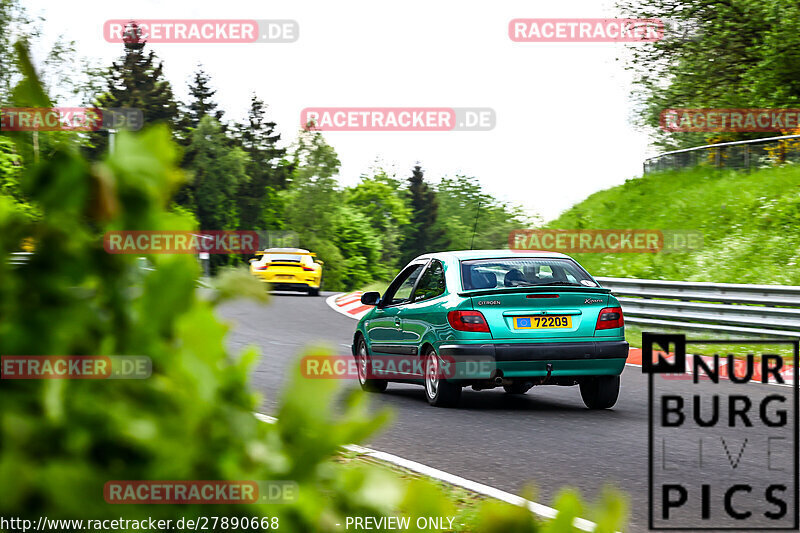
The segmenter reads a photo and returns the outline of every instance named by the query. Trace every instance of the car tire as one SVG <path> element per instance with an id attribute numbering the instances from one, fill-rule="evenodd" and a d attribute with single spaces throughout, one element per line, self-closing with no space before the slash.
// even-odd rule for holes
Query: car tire
<path id="1" fill-rule="evenodd" d="M 580 386 L 580 390 L 583 401 L 587 408 L 596 410 L 612 408 L 616 403 L 619 395 L 620 387 L 620 376 L 601 376 L 591 378 L 581 381 Z"/>
<path id="2" fill-rule="evenodd" d="M 356 363 L 359 383 L 362 389 L 367 392 L 382 392 L 386 390 L 388 383 L 386 380 L 372 379 L 367 377 L 367 370 L 369 363 L 370 356 L 368 355 L 365 341 L 363 337 L 359 335 L 356 347 Z"/>
<path id="3" fill-rule="evenodd" d="M 512 384 L 508 385 L 503 385 L 503 389 L 507 394 L 516 395 L 521 395 L 527 393 L 530 387 L 526 388 L 524 383 L 513 382 Z"/>
<path id="4" fill-rule="evenodd" d="M 314 288 L 310 287 L 307 292 L 309 296 L 319 296 L 320 292 L 320 287 Z"/>
<path id="5" fill-rule="evenodd" d="M 424 385 L 426 398 L 429 404 L 436 407 L 453 407 L 459 404 L 461 393 L 461 386 L 452 383 L 439 377 L 440 360 L 435 351 L 431 348 L 424 356 Z"/>

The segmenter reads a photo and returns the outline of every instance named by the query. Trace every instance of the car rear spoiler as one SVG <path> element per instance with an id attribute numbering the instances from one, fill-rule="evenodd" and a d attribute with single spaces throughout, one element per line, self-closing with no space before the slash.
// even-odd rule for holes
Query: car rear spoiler
<path id="1" fill-rule="evenodd" d="M 310 252 L 276 252 L 279 253 L 284 253 L 294 255 L 307 255 L 314 258 L 315 262 L 321 265 L 324 265 L 324 261 L 316 259 L 316 253 Z M 269 251 L 257 251 L 253 255 L 262 256 Z"/>
<path id="2" fill-rule="evenodd" d="M 476 289 L 459 292 L 458 295 L 464 297 L 474 297 L 498 294 L 519 293 L 562 292 L 584 292 L 608 294 L 611 293 L 611 289 L 603 287 L 554 286 L 529 287 L 509 287 L 486 289 Z"/>
<path id="3" fill-rule="evenodd" d="M 316 253 L 310 252 L 270 252 L 273 253 L 280 253 L 288 255 L 308 255 L 312 257 L 316 257 Z M 263 255 L 267 253 L 271 253 L 268 251 L 258 251 L 253 254 L 256 255 Z"/>

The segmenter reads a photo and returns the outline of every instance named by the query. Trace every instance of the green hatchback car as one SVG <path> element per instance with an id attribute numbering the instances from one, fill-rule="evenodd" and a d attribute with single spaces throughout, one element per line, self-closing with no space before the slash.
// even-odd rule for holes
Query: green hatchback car
<path id="1" fill-rule="evenodd" d="M 374 307 L 360 319 L 351 345 L 360 384 L 365 391 L 384 391 L 389 381 L 424 384 L 427 401 L 434 406 L 457 406 L 463 386 L 479 390 L 503 387 L 508 394 L 523 394 L 536 385 L 578 385 L 585 405 L 591 409 L 606 409 L 616 404 L 628 351 L 620 303 L 573 259 L 560 253 L 501 250 L 477 250 L 426 254 L 413 260 L 399 273 L 382 296 L 377 292 L 363 293 L 361 303 Z"/>

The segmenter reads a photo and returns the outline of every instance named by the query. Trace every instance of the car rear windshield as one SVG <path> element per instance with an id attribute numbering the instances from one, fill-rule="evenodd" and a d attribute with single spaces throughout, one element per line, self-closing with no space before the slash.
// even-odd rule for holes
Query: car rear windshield
<path id="1" fill-rule="evenodd" d="M 540 286 L 574 286 L 597 287 L 597 285 L 588 273 L 576 263 L 570 259 L 522 257 L 461 261 L 462 284 L 465 290 L 472 290 Z"/>

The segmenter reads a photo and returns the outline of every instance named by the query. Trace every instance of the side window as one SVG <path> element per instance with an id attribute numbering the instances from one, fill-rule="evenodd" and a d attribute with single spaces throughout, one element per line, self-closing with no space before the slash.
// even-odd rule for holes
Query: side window
<path id="1" fill-rule="evenodd" d="M 546 278 L 550 279 L 554 278 L 554 273 L 552 267 L 548 265 L 542 265 L 539 269 L 538 275 L 540 279 Z"/>
<path id="2" fill-rule="evenodd" d="M 437 260 L 433 260 L 429 267 L 422 276 L 418 285 L 415 291 L 413 301 L 419 301 L 437 297 L 445 292 L 445 281 L 443 264 Z"/>
<path id="3" fill-rule="evenodd" d="M 386 303 L 383 305 L 395 305 L 409 302 L 412 290 L 418 278 L 422 271 L 424 265 L 420 264 L 416 264 L 409 267 L 400 274 L 392 283 L 383 298 Z"/>

